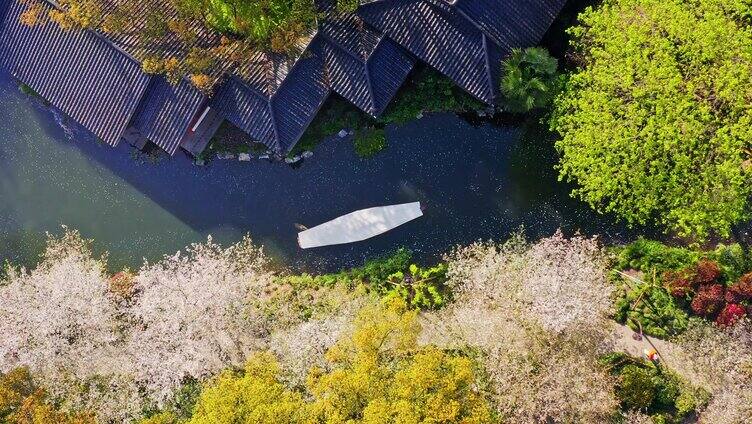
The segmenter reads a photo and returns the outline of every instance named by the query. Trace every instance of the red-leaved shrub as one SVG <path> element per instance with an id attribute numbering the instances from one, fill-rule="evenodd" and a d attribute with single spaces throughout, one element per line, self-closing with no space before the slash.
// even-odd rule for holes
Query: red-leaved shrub
<path id="1" fill-rule="evenodd" d="M 705 317 L 710 317 L 718 313 L 724 307 L 724 287 L 720 284 L 712 284 L 710 285 L 704 285 L 700 287 L 696 295 L 691 302 L 691 309 L 696 314 Z"/>
<path id="2" fill-rule="evenodd" d="M 685 269 L 686 270 L 674 271 L 666 271 L 663 276 L 664 286 L 671 295 L 677 298 L 685 298 L 696 290 L 696 285 L 694 281 L 694 277 L 690 271 Z"/>
<path id="3" fill-rule="evenodd" d="M 716 323 L 721 326 L 729 326 L 734 324 L 746 314 L 745 308 L 741 305 L 733 303 L 730 303 L 725 306 L 716 319 Z"/>
<path id="4" fill-rule="evenodd" d="M 699 284 L 710 284 L 716 282 L 719 278 L 721 274 L 720 268 L 716 262 L 705 259 L 702 259 L 696 264 L 695 269 L 695 282 Z"/>
<path id="5" fill-rule="evenodd" d="M 737 303 L 746 300 L 752 300 L 752 272 L 741 277 L 739 281 L 730 286 L 727 291 L 727 301 L 733 303 Z"/>

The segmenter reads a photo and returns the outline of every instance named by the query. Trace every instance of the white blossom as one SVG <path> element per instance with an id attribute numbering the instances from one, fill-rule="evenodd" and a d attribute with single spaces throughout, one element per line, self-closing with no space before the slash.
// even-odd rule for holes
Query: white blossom
<path id="1" fill-rule="evenodd" d="M 611 289 L 607 281 L 605 256 L 595 240 L 578 237 L 567 239 L 559 233 L 530 246 L 517 236 L 505 244 L 479 243 L 456 251 L 449 258 L 448 281 L 455 291 L 455 302 L 444 310 L 424 315 L 421 342 L 457 349 L 468 347 L 478 352 L 500 417 L 507 422 L 604 422 L 610 418 L 617 405 L 614 393 L 614 380 L 596 364 L 597 355 L 606 352 L 602 342 L 605 338 Z"/>
<path id="2" fill-rule="evenodd" d="M 169 398 L 175 389 L 188 377 L 202 380 L 231 365 L 240 365 L 251 352 L 261 346 L 261 340 L 268 332 L 265 317 L 252 304 L 263 297 L 274 276 L 268 270 L 268 262 L 260 249 L 254 247 L 248 238 L 238 244 L 224 250 L 211 242 L 191 246 L 184 255 L 179 253 L 152 265 L 146 263 L 135 277 L 136 302 L 127 312 L 135 325 L 127 345 L 136 379 L 144 385 L 151 398 L 160 404 Z"/>

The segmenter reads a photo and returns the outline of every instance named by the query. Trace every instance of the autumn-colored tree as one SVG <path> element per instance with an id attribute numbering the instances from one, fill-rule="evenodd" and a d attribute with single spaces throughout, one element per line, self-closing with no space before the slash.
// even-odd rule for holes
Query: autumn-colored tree
<path id="1" fill-rule="evenodd" d="M 632 224 L 656 223 L 681 235 L 704 239 L 713 233 L 728 237 L 734 225 L 749 216 L 748 200 L 752 194 L 752 162 L 749 151 L 752 134 L 752 33 L 749 26 L 749 1 L 707 0 L 605 0 L 601 6 L 587 9 L 580 17 L 581 25 L 571 29 L 574 50 L 583 58 L 583 66 L 572 73 L 563 94 L 557 100 L 551 127 L 563 136 L 556 146 L 562 156 L 560 166 L 561 177 L 579 184 L 574 194 L 601 212 L 614 213 Z"/>
<path id="2" fill-rule="evenodd" d="M 327 352 L 328 369 L 314 368 L 310 372 L 305 393 L 283 386 L 279 379 L 279 366 L 274 356 L 264 353 L 252 356 L 242 373 L 225 372 L 204 389 L 189 424 L 247 422 L 303 423 L 316 422 L 384 423 L 389 422 L 412 423 L 430 422 L 479 424 L 491 422 L 490 409 L 478 388 L 474 364 L 469 358 L 446 353 L 434 347 L 418 347 L 417 340 L 420 328 L 417 322 L 417 312 L 408 310 L 403 299 L 391 299 L 384 304 L 367 306 L 358 315 L 353 333 L 342 339 Z"/>
<path id="3" fill-rule="evenodd" d="M 83 413 L 70 413 L 61 411 L 51 404 L 44 390 L 36 387 L 27 368 L 16 368 L 5 374 L 0 373 L 0 422 L 7 424 L 94 424 L 95 420 L 93 414 Z"/>
<path id="4" fill-rule="evenodd" d="M 289 55 L 300 53 L 301 41 L 316 24 L 318 13 L 314 0 L 146 0 L 142 2 L 114 2 L 95 0 L 61 0 L 57 2 L 58 7 L 43 6 L 42 0 L 25 0 L 29 4 L 21 19 L 26 24 L 32 27 L 47 17 L 65 30 L 93 29 L 109 34 L 115 39 L 128 38 L 127 51 L 141 61 L 144 72 L 165 74 L 173 84 L 185 77 L 199 89 L 208 93 L 226 71 L 242 65 L 243 61 L 254 56 L 253 51 L 260 51 Z"/>

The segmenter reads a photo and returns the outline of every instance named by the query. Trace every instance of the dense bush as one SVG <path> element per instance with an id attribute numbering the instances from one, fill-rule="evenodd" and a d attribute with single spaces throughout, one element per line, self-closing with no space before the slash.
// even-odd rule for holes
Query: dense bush
<path id="1" fill-rule="evenodd" d="M 651 373 L 647 370 L 633 365 L 628 365 L 621 370 L 619 374 L 619 382 L 617 390 L 617 396 L 622 402 L 625 408 L 630 409 L 645 410 L 652 406 L 655 399 L 657 389 L 655 383 L 653 382 Z"/>
<path id="2" fill-rule="evenodd" d="M 737 303 L 743 301 L 752 301 L 752 272 L 744 275 L 735 283 L 730 286 L 729 287 L 726 294 L 726 300 L 731 303 Z"/>
<path id="3" fill-rule="evenodd" d="M 616 393 L 625 412 L 632 410 L 642 411 L 651 415 L 653 422 L 662 423 L 681 423 L 686 417 L 702 408 L 708 401 L 710 396 L 706 390 L 694 387 L 675 373 L 660 365 L 656 365 L 641 359 L 634 358 L 622 353 L 611 353 L 600 358 L 600 362 L 609 369 L 611 373 L 617 377 Z"/>
<path id="4" fill-rule="evenodd" d="M 535 47 L 522 50 L 516 48 L 503 64 L 503 74 L 500 85 L 504 107 L 507 111 L 515 113 L 525 113 L 535 109 L 549 107 L 561 88 L 562 80 L 558 72 L 558 61 L 554 58 L 544 48 Z"/>
<path id="5" fill-rule="evenodd" d="M 484 105 L 456 86 L 451 80 L 428 67 L 424 67 L 414 72 L 404 87 L 388 107 L 379 121 L 385 124 L 403 124 L 413 120 L 420 114 L 428 112 L 458 112 L 483 109 Z"/>
<path id="6" fill-rule="evenodd" d="M 745 273 L 751 266 L 738 245 L 726 246 L 721 245 L 711 251 L 694 251 L 689 249 L 667 246 L 657 242 L 642 239 L 616 250 L 615 261 L 616 269 L 635 273 L 638 277 L 633 279 L 614 272 L 612 278 L 620 288 L 615 301 L 617 321 L 625 322 L 636 330 L 638 322 L 647 334 L 664 337 L 680 334 L 686 327 L 689 313 L 713 320 L 720 325 L 729 325 L 745 314 L 745 309 L 752 297 L 748 293 L 751 279 Z"/>
<path id="7" fill-rule="evenodd" d="M 368 260 L 363 266 L 331 274 L 312 276 L 306 274 L 286 277 L 284 280 L 294 286 L 323 287 L 331 287 L 341 284 L 352 289 L 362 285 L 368 290 L 377 294 L 382 297 L 398 297 L 403 299 L 412 307 L 424 309 L 440 308 L 451 298 L 451 293 L 446 284 L 446 264 L 440 263 L 431 267 L 424 268 L 412 263 L 412 254 L 409 250 L 402 248 L 387 256 Z"/>
<path id="8" fill-rule="evenodd" d="M 635 241 L 617 249 L 615 261 L 615 267 L 622 270 L 635 269 L 646 273 L 655 271 L 659 275 L 667 271 L 673 271 L 683 269 L 695 263 L 701 258 L 701 254 L 690 249 L 668 246 L 660 242 L 641 238 Z"/>
<path id="9" fill-rule="evenodd" d="M 631 281 L 620 276 L 615 276 L 614 281 L 618 283 L 619 288 L 615 302 L 615 312 L 614 319 L 619 322 L 628 324 L 635 331 L 641 330 L 646 334 L 662 338 L 666 338 L 681 333 L 686 328 L 689 318 L 687 312 L 678 304 L 676 299 L 672 296 L 658 283 L 654 281 L 641 282 Z"/>
<path id="10" fill-rule="evenodd" d="M 707 318 L 711 318 L 717 314 L 723 308 L 724 302 L 724 287 L 720 284 L 710 284 L 701 287 L 692 300 L 691 304 L 691 308 L 694 314 Z"/>

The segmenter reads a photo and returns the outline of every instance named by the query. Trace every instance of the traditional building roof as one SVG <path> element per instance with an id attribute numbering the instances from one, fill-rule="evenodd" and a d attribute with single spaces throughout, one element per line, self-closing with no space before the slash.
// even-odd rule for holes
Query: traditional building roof
<path id="1" fill-rule="evenodd" d="M 116 145 L 138 106 L 151 78 L 142 73 L 140 66 L 97 35 L 89 31 L 71 32 L 62 31 L 53 23 L 43 23 L 31 28 L 20 23 L 20 17 L 26 6 L 14 0 L 0 0 L 0 65 L 70 117 L 85 127 L 108 144 Z"/>
<path id="2" fill-rule="evenodd" d="M 361 7 L 359 14 L 365 21 L 397 42 L 419 58 L 446 75 L 462 88 L 486 103 L 495 103 L 497 95 L 499 62 L 515 48 L 536 45 L 567 0 L 535 0 L 513 1 L 489 0 L 380 0 L 371 2 Z"/>
<path id="3" fill-rule="evenodd" d="M 207 100 L 206 96 L 185 80 L 181 80 L 175 85 L 171 84 L 162 76 L 156 75 L 151 77 L 144 96 L 132 120 L 132 127 L 138 130 L 139 134 L 157 145 L 171 155 L 177 151 L 181 141 L 192 121 L 200 112 Z"/>
<path id="4" fill-rule="evenodd" d="M 356 14 L 340 14 L 331 5 L 330 0 L 316 0 L 326 17 L 319 22 L 317 31 L 301 41 L 301 53 L 297 58 L 255 51 L 240 67 L 213 69 L 213 75 L 220 79 L 211 97 L 202 93 L 184 79 L 172 86 L 163 76 L 144 74 L 134 57 L 153 47 L 141 45 L 133 35 L 107 38 L 93 31 L 62 31 L 56 24 L 47 22 L 29 28 L 19 21 L 26 6 L 22 0 L 0 0 L 0 65 L 65 113 L 111 145 L 115 145 L 126 131 L 152 141 L 170 154 L 174 153 L 191 129 L 211 108 L 213 119 L 226 119 L 278 153 L 290 152 L 330 93 L 334 91 L 373 117 L 381 114 L 415 65 L 416 58 L 424 61 L 449 77 L 468 92 L 489 104 L 495 101 L 501 59 L 514 48 L 534 45 L 544 33 L 566 0 L 378 0 L 362 6 Z M 157 49 L 169 48 L 174 44 L 168 36 Z M 192 132 L 191 146 L 204 146 Z M 107 0 L 111 5 L 123 0 Z"/>
<path id="5" fill-rule="evenodd" d="M 221 84 L 211 100 L 211 106 L 232 123 L 245 131 L 252 137 L 278 152 L 287 152 L 293 147 L 328 96 L 330 91 L 324 73 L 324 65 L 319 54 L 305 54 L 287 68 L 284 80 L 272 89 L 266 85 L 251 84 L 237 76 L 233 76 Z M 321 39 L 316 36 L 308 48 L 313 52 L 319 52 Z"/>
<path id="6" fill-rule="evenodd" d="M 327 19 L 322 22 L 319 32 L 326 41 L 321 52 L 332 90 L 346 99 L 365 112 L 373 116 L 380 115 L 414 66 L 416 60 L 393 41 L 379 33 L 369 26 L 356 14 L 337 12 L 329 2 L 322 2 L 322 8 L 327 12 Z"/>

